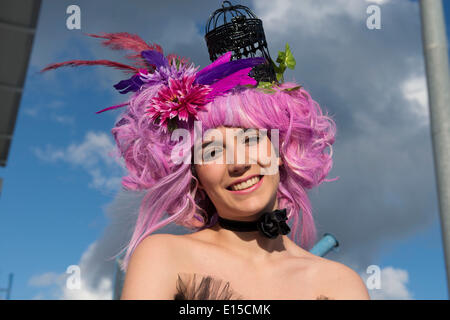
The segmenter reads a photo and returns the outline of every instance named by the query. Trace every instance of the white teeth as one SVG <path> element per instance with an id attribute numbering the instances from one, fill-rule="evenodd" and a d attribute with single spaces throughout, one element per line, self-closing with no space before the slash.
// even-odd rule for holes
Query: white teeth
<path id="1" fill-rule="evenodd" d="M 254 185 L 259 182 L 260 178 L 261 177 L 257 176 L 244 182 L 230 186 L 233 191 L 236 191 L 246 189 Z"/>

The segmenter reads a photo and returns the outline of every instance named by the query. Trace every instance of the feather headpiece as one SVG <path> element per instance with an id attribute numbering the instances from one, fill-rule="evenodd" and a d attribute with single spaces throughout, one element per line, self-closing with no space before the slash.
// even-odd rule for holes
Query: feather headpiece
<path id="1" fill-rule="evenodd" d="M 177 121 L 188 121 L 189 117 L 197 118 L 198 111 L 203 110 L 205 105 L 217 96 L 225 94 L 236 86 L 257 85 L 257 81 L 248 75 L 254 66 L 265 62 L 265 58 L 261 57 L 241 59 L 230 61 L 232 52 L 228 52 L 200 71 L 193 64 L 189 64 L 187 59 L 173 54 L 164 56 L 162 48 L 156 44 L 148 44 L 137 35 L 122 32 L 118 33 L 86 34 L 93 37 L 105 39 L 102 44 L 114 50 L 127 50 L 135 52 L 125 57 L 132 61 L 132 66 L 108 60 L 74 60 L 51 64 L 40 71 L 44 72 L 66 66 L 101 65 L 116 68 L 133 75 L 128 79 L 121 81 L 113 86 L 122 94 L 139 91 L 150 86 L 158 86 L 158 91 L 147 107 L 146 114 L 165 131 L 172 130 L 177 127 Z M 99 113 L 129 105 L 124 103 L 119 105 L 112 106 L 96 112 Z"/>

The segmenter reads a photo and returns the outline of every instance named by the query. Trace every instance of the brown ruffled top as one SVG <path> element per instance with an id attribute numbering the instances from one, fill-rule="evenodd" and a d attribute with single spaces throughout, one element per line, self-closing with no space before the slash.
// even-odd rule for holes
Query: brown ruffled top
<path id="1" fill-rule="evenodd" d="M 245 298 L 230 287 L 230 283 L 224 280 L 215 278 L 209 275 L 203 276 L 195 273 L 191 274 L 183 273 L 179 273 L 176 286 L 177 292 L 174 296 L 174 300 L 245 300 Z M 331 300 L 331 298 L 321 295 L 315 300 Z"/>

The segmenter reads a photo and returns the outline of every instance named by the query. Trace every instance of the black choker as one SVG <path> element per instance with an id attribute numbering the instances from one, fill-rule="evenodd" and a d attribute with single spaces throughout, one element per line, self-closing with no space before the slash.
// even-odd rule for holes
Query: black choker
<path id="1" fill-rule="evenodd" d="M 287 218 L 286 209 L 279 210 L 275 210 L 271 212 L 264 212 L 257 221 L 245 221 L 231 220 L 223 218 L 218 215 L 218 220 L 219 224 L 222 228 L 234 231 L 246 232 L 247 231 L 260 231 L 265 237 L 270 238 L 276 238 L 280 234 L 285 235 L 290 232 L 290 228 L 286 222 Z"/>

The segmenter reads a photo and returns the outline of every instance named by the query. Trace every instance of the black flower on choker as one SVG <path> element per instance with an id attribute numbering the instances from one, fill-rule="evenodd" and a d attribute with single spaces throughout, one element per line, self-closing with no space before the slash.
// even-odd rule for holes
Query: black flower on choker
<path id="1" fill-rule="evenodd" d="M 276 238 L 280 234 L 285 235 L 290 232 L 290 228 L 286 222 L 287 218 L 286 208 L 281 210 L 277 210 L 270 212 L 266 212 L 259 218 L 257 222 L 257 226 L 260 231 L 264 235 L 269 238 Z"/>
<path id="2" fill-rule="evenodd" d="M 266 237 L 271 239 L 275 238 L 280 234 L 285 235 L 290 232 L 290 228 L 286 222 L 287 220 L 287 213 L 285 208 L 280 210 L 275 210 L 271 212 L 265 212 L 261 215 L 257 221 L 250 222 L 248 221 L 242 221 L 226 219 L 218 216 L 219 225 L 225 229 L 242 232 L 249 231 L 260 231 L 260 233 Z"/>

